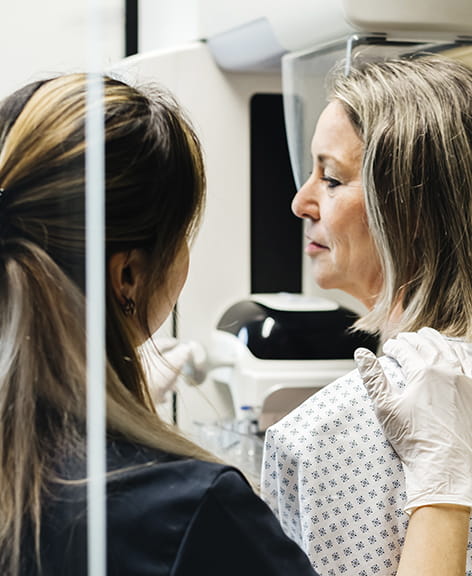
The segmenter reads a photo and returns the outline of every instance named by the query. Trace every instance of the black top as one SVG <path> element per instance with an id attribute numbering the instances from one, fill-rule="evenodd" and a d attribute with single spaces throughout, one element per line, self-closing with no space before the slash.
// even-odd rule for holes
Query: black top
<path id="1" fill-rule="evenodd" d="M 284 534 L 277 520 L 265 503 L 257 497 L 239 471 L 228 466 L 169 456 L 150 449 L 123 443 L 109 445 L 108 460 L 109 470 L 116 470 L 110 474 L 107 491 L 107 562 L 109 575 L 204 576 L 316 576 L 308 559 L 298 546 Z M 46 501 L 43 516 L 41 546 L 43 574 L 50 576 L 83 576 L 87 574 L 86 501 L 86 485 L 81 483 L 77 485 L 57 485 L 53 487 L 54 496 Z M 68 478 L 81 478 L 84 465 L 75 461 L 66 465 Z M 28 554 L 32 547 L 26 546 L 23 555 L 23 574 L 34 574 Z"/>

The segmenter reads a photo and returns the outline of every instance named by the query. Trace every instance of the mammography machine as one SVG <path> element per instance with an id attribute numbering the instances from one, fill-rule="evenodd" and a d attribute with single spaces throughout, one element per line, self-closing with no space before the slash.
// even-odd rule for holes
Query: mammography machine
<path id="1" fill-rule="evenodd" d="M 279 387 L 298 389 L 297 402 L 314 389 L 353 367 L 351 356 L 342 354 L 342 331 L 326 332 L 330 349 L 340 352 L 322 360 L 316 352 L 302 360 L 286 356 L 280 359 L 256 357 L 243 327 L 248 309 L 252 309 L 262 334 L 282 311 L 299 319 L 303 313 L 312 324 L 299 323 L 314 330 L 328 310 L 334 315 L 339 304 L 348 311 L 361 312 L 360 306 L 338 291 L 326 293 L 315 287 L 302 261 L 302 223 L 291 214 L 290 205 L 294 193 L 310 170 L 309 145 L 317 117 L 325 104 L 324 80 L 328 71 L 341 60 L 347 71 L 352 58 L 376 58 L 428 50 L 445 52 L 472 62 L 469 49 L 472 41 L 472 3 L 468 0 L 395 0 L 291 0 L 240 0 L 229 8 L 219 0 L 199 0 L 183 2 L 142 2 L 140 54 L 124 60 L 116 70 L 136 82 L 157 81 L 170 89 L 188 112 L 200 136 L 205 153 L 208 183 L 207 209 L 201 231 L 192 248 L 192 261 L 188 281 L 179 301 L 175 325 L 177 338 L 200 341 L 211 356 L 211 370 L 201 392 L 188 389 L 178 407 L 178 424 L 189 431 L 192 422 L 234 417 L 243 406 L 256 404 L 260 410 L 267 396 Z M 232 313 L 232 328 L 224 323 Z M 182 26 L 184 15 L 191 25 Z M 156 39 L 166 37 L 164 47 Z M 299 295 L 291 299 L 280 294 Z"/>

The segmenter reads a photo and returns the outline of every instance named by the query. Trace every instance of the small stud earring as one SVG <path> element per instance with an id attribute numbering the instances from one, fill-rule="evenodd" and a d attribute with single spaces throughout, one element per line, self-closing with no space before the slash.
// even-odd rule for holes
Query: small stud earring
<path id="1" fill-rule="evenodd" d="M 124 302 L 121 303 L 122 310 L 126 317 L 127 316 L 134 316 L 136 311 L 136 306 L 135 301 L 131 298 L 124 297 Z"/>

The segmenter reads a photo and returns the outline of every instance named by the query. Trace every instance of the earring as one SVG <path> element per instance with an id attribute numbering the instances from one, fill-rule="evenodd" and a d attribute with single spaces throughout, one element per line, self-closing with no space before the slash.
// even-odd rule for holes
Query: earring
<path id="1" fill-rule="evenodd" d="M 131 298 L 124 297 L 124 302 L 121 303 L 121 305 L 123 312 L 125 316 L 134 316 L 136 311 L 136 306 L 135 301 Z"/>

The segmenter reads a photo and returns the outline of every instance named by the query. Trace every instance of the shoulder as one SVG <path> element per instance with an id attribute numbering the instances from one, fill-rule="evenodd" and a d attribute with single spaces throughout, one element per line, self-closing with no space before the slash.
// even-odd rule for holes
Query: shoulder
<path id="1" fill-rule="evenodd" d="M 132 461 L 127 457 L 122 461 L 128 466 L 117 466 L 109 476 L 107 484 L 107 558 L 108 572 L 116 576 L 143 573 L 180 576 L 203 573 L 209 576 L 224 574 L 234 576 L 244 573 L 257 576 L 297 573 L 303 575 L 313 573 L 307 557 L 283 532 L 278 522 L 267 506 L 254 492 L 244 477 L 237 469 L 221 464 L 174 457 L 144 448 L 139 450 Z M 48 551 L 44 559 L 44 567 L 55 566 L 50 574 L 86 575 L 86 509 L 83 488 L 67 487 L 53 504 L 47 529 L 43 534 Z M 129 447 L 121 447 L 113 461 L 116 465 L 122 460 Z M 289 572 L 293 566 L 297 572 Z"/>
<path id="2" fill-rule="evenodd" d="M 148 520 L 152 524 L 157 514 L 161 519 L 168 513 L 172 513 L 172 520 L 175 529 L 185 529 L 185 525 L 209 490 L 221 481 L 242 485 L 250 489 L 245 477 L 237 470 L 225 464 L 202 461 L 166 453 L 145 446 L 122 442 L 115 442 L 108 445 L 107 480 L 107 503 L 108 525 L 110 531 L 128 531 L 128 527 L 138 521 L 143 528 Z M 85 481 L 68 485 L 63 485 L 59 492 L 64 501 L 75 502 L 80 507 L 87 496 Z"/>
<path id="3" fill-rule="evenodd" d="M 161 566 L 157 574 L 169 574 L 183 539 L 192 521 L 211 490 L 216 495 L 220 494 L 224 485 L 228 491 L 252 490 L 240 472 L 222 464 L 180 458 L 144 447 L 122 444 L 109 447 L 107 487 L 106 517 L 107 533 L 107 562 L 109 573 L 121 575 L 145 572 L 147 566 Z M 42 560 L 46 568 L 51 568 L 50 574 L 86 575 L 87 550 L 87 484 L 80 480 L 54 485 L 50 498 L 45 503 L 42 538 L 44 554 Z M 69 475 L 77 477 L 76 464 L 70 464 Z"/>
<path id="4" fill-rule="evenodd" d="M 162 519 L 168 514 L 175 530 L 185 530 L 187 523 L 210 492 L 218 494 L 220 485 L 250 490 L 248 483 L 239 471 L 226 465 L 190 459 L 177 459 L 166 461 L 149 462 L 130 467 L 111 474 L 108 483 L 109 518 L 113 525 L 126 530 L 126 526 L 134 522 L 152 522 L 157 513 Z"/>

